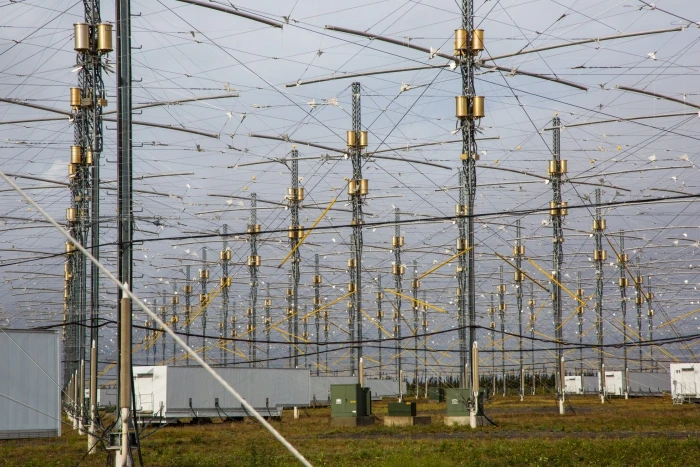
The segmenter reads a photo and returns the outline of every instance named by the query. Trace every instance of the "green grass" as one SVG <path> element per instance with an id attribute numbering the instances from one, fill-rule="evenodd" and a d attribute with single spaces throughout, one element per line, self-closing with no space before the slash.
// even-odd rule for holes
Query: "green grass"
<path id="1" fill-rule="evenodd" d="M 376 426 L 356 428 L 332 428 L 329 424 L 329 409 L 311 409 L 298 420 L 293 419 L 290 411 L 272 424 L 316 466 L 501 466 L 505 465 L 526 466 L 678 466 L 697 465 L 700 454 L 700 406 L 674 406 L 668 398 L 635 399 L 627 401 L 616 399 L 602 406 L 597 397 L 573 397 L 571 401 L 577 413 L 560 416 L 552 399 L 536 395 L 520 402 L 515 398 L 496 398 L 487 404 L 486 412 L 499 426 L 472 430 L 467 427 L 448 427 L 441 422 L 446 405 L 419 401 L 418 415 L 431 415 L 433 422 L 428 426 L 405 427 L 385 427 L 379 422 Z M 145 466 L 276 466 L 297 465 L 293 457 L 256 422 L 248 420 L 243 422 L 165 427 L 142 441 L 142 453 Z M 65 424 L 64 435 L 58 439 L 6 441 L 0 443 L 0 465 L 45 466 L 74 466 L 83 458 L 88 441 Z M 107 453 L 101 451 L 84 459 L 79 465 L 105 466 Z M 386 403 L 374 404 L 374 412 L 380 419 L 387 414 Z"/>

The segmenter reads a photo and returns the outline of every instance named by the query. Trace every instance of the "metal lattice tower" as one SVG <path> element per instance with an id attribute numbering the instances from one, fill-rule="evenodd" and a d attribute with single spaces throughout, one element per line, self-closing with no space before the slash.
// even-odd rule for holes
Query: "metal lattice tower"
<path id="1" fill-rule="evenodd" d="M 563 332 L 562 311 L 561 267 L 563 260 L 563 244 L 564 240 L 562 226 L 563 217 L 567 212 L 567 204 L 563 202 L 561 190 L 562 178 L 567 173 L 567 161 L 562 161 L 560 140 L 561 122 L 557 115 L 552 120 L 553 132 L 553 159 L 549 161 L 548 170 L 553 193 L 553 198 L 550 204 L 550 213 L 552 228 L 553 262 L 552 302 L 557 352 L 555 367 L 559 376 L 557 380 L 558 384 L 557 391 L 559 400 L 563 399 L 564 382 L 564 375 L 559 374 L 560 363 L 563 356 L 562 341 Z"/>
<path id="2" fill-rule="evenodd" d="M 308 324 L 307 307 L 308 306 L 304 305 L 303 310 L 302 322 L 303 328 L 302 336 L 301 336 L 304 341 L 304 368 L 308 368 L 308 338 L 309 336 L 308 331 Z"/>
<path id="3" fill-rule="evenodd" d="M 350 269 L 351 279 L 349 292 L 354 292 L 350 297 L 352 321 L 357 330 L 351 328 L 351 340 L 356 342 L 356 354 L 352 364 L 352 374 L 355 375 L 362 355 L 362 318 L 361 309 L 362 305 L 361 282 L 363 238 L 362 234 L 363 214 L 363 199 L 368 193 L 368 181 L 362 178 L 362 151 L 367 145 L 367 131 L 362 131 L 361 122 L 361 84 L 355 81 L 352 85 L 352 129 L 347 135 L 347 144 L 352 164 L 352 178 L 348 184 L 348 190 L 352 203 L 352 218 L 351 222 L 353 230 L 351 238 L 351 259 L 354 263 Z"/>
<path id="4" fill-rule="evenodd" d="M 383 298 L 382 279 L 382 275 L 378 273 L 377 278 L 377 282 L 376 303 L 377 307 L 376 318 L 378 324 L 377 328 L 378 340 L 378 366 L 379 378 L 381 379 L 382 375 L 383 365 L 383 348 L 382 344 L 383 340 L 382 325 L 383 316 L 382 305 Z"/>
<path id="5" fill-rule="evenodd" d="M 257 335 L 257 303 L 258 287 L 259 283 L 258 278 L 258 269 L 262 263 L 258 251 L 258 236 L 261 231 L 261 227 L 258 223 L 257 218 L 257 195 L 252 193 L 250 199 L 250 222 L 247 229 L 249 235 L 250 249 L 250 256 L 248 260 L 249 274 L 249 307 L 247 310 L 248 319 L 247 328 L 248 338 L 250 339 L 249 350 L 249 358 L 252 366 L 254 366 L 257 359 L 257 349 L 256 345 Z"/>
<path id="6" fill-rule="evenodd" d="M 507 308 L 505 301 L 506 284 L 504 283 L 503 270 L 502 264 L 499 268 L 499 276 L 500 280 L 498 288 L 499 307 L 498 305 L 500 322 L 501 340 L 501 371 L 503 391 L 503 395 L 505 398 L 506 392 L 505 357 L 505 312 Z"/>
<path id="7" fill-rule="evenodd" d="M 288 322 L 293 325 L 293 329 L 289 333 L 292 334 L 294 343 L 293 348 L 294 357 L 293 366 L 295 369 L 299 364 L 299 314 L 298 291 L 300 276 L 300 267 L 301 259 L 298 245 L 303 235 L 303 228 L 299 224 L 299 210 L 300 204 L 303 199 L 303 188 L 299 189 L 298 156 L 298 151 L 294 146 L 291 152 L 291 180 L 292 186 L 288 193 L 287 198 L 289 205 L 291 217 L 291 224 L 288 234 L 290 247 L 293 251 L 291 257 L 291 293 L 288 297 L 288 307 L 287 314 L 291 314 L 292 320 Z"/>
<path id="8" fill-rule="evenodd" d="M 286 293 L 287 301 L 286 315 L 287 321 L 287 334 L 290 345 L 288 345 L 288 367 L 292 368 L 296 368 L 295 362 L 297 353 L 295 349 L 292 348 L 296 346 L 294 328 L 295 323 L 292 318 L 295 312 L 294 310 L 293 293 L 293 279 L 292 275 L 288 275 L 288 285 Z"/>
<path id="9" fill-rule="evenodd" d="M 495 313 L 496 309 L 494 305 L 494 296 L 492 293 L 490 296 L 490 307 L 488 308 L 488 312 L 490 320 L 490 324 L 491 352 L 492 383 L 492 394 L 495 395 L 496 389 L 496 378 L 495 355 L 496 351 L 495 330 Z"/>
<path id="10" fill-rule="evenodd" d="M 221 312 L 220 331 L 219 335 L 221 339 L 219 343 L 221 358 L 221 362 L 225 367 L 228 362 L 228 347 L 226 338 L 228 337 L 229 294 L 229 289 L 231 285 L 231 279 L 229 275 L 229 265 L 231 258 L 231 251 L 228 244 L 228 225 L 223 223 L 222 230 L 223 236 L 222 249 L 220 256 L 222 267 L 222 276 L 220 284 L 221 288 Z"/>
<path id="11" fill-rule="evenodd" d="M 393 271 L 396 293 L 395 298 L 393 318 L 394 324 L 394 330 L 393 334 L 395 339 L 395 356 L 397 368 L 396 373 L 398 379 L 402 370 L 401 339 L 402 339 L 401 327 L 402 313 L 401 307 L 402 303 L 402 277 L 405 269 L 401 262 L 401 251 L 404 244 L 404 237 L 401 236 L 400 225 L 400 215 L 398 207 L 394 207 L 395 221 L 395 234 L 392 240 L 392 246 L 394 253 L 394 260 Z"/>
<path id="12" fill-rule="evenodd" d="M 271 313 L 272 301 L 270 293 L 270 286 L 269 281 L 266 285 L 266 297 L 264 303 L 264 310 L 265 314 L 264 319 L 266 342 L 266 367 L 270 367 L 270 352 L 271 346 L 270 342 L 271 332 Z"/>
<path id="13" fill-rule="evenodd" d="M 578 327 L 579 347 L 579 362 L 582 388 L 584 384 L 584 370 L 583 347 L 583 315 L 584 307 L 583 303 L 584 291 L 582 287 L 581 272 L 577 270 L 577 286 L 576 295 L 577 299 L 576 308 L 578 321 L 577 323 Z"/>
<path id="14" fill-rule="evenodd" d="M 619 273 L 618 285 L 620 290 L 620 308 L 622 320 L 623 334 L 623 369 L 625 377 L 625 387 L 624 389 L 626 396 L 629 392 L 628 369 L 628 349 L 627 345 L 628 341 L 627 322 L 627 297 L 626 288 L 628 285 L 628 280 L 626 277 L 626 264 L 628 260 L 628 255 L 624 251 L 624 236 L 622 231 L 619 232 L 620 248 L 617 258 Z"/>
<path id="15" fill-rule="evenodd" d="M 177 324 L 179 319 L 177 312 L 177 308 L 179 304 L 179 298 L 177 290 L 177 283 L 174 279 L 172 285 L 171 310 L 172 314 L 170 319 L 172 331 L 177 332 Z M 177 343 L 173 339 L 172 346 L 172 364 L 175 365 L 176 361 L 177 352 L 176 351 L 177 347 Z"/>
<path id="16" fill-rule="evenodd" d="M 207 288 L 207 285 L 209 277 L 209 271 L 207 263 L 207 251 L 206 247 L 202 247 L 202 268 L 199 272 L 201 292 L 200 295 L 200 306 L 201 314 L 202 332 L 203 336 L 206 336 L 207 322 L 207 309 L 209 304 L 209 300 Z M 206 360 L 206 347 L 207 349 L 206 337 L 202 337 L 203 358 Z"/>
<path id="17" fill-rule="evenodd" d="M 595 212 L 595 218 L 593 224 L 593 231 L 595 242 L 594 260 L 596 269 L 596 299 L 595 306 L 597 337 L 597 341 L 599 356 L 599 369 L 602 376 L 604 372 L 604 352 L 603 348 L 604 340 L 603 309 L 603 287 L 604 283 L 603 264 L 607 256 L 606 252 L 602 247 L 602 240 L 603 232 L 606 226 L 602 216 L 600 205 L 601 201 L 600 195 L 601 195 L 600 189 L 595 189 L 595 201 L 596 205 Z M 601 392 L 605 389 L 601 387 Z"/>
<path id="18" fill-rule="evenodd" d="M 320 370 L 320 314 L 319 309 L 321 306 L 320 287 L 322 282 L 322 276 L 320 275 L 319 262 L 319 255 L 315 253 L 314 262 L 314 272 L 313 281 L 314 297 L 313 301 L 314 309 L 315 339 L 316 337 L 316 374 L 318 377 Z"/>
<path id="19" fill-rule="evenodd" d="M 422 299 L 424 303 L 422 307 L 422 318 L 421 316 L 422 330 L 424 335 L 423 338 L 423 360 L 424 376 L 423 380 L 427 383 L 428 379 L 428 372 L 427 368 L 428 362 L 427 350 L 427 346 L 428 336 L 427 338 L 428 327 L 427 310 L 428 312 L 427 299 L 427 293 L 424 289 Z M 427 399 L 427 392 L 425 396 Z"/>
<path id="20" fill-rule="evenodd" d="M 418 397 L 418 369 L 419 365 L 418 350 L 418 345 L 419 319 L 419 309 L 418 296 L 419 282 L 417 276 L 417 262 L 414 258 L 412 265 L 412 278 L 411 282 L 412 296 L 413 328 L 414 346 L 413 344 L 414 362 L 414 382 L 416 393 L 416 397 Z"/>
<path id="21" fill-rule="evenodd" d="M 162 294 L 161 318 L 164 323 L 167 323 L 167 310 L 168 312 L 167 303 L 167 293 L 165 289 L 163 289 Z M 166 358 L 166 334 L 164 331 L 160 331 L 162 352 L 162 361 L 164 365 Z"/>
<path id="22" fill-rule="evenodd" d="M 191 315 L 191 297 L 192 293 L 191 276 L 191 266 L 187 265 L 185 268 L 186 281 L 183 287 L 185 300 L 184 311 L 185 325 L 186 341 L 186 345 L 190 348 L 190 333 L 191 325 L 190 321 Z M 190 354 L 186 353 L 186 365 L 189 365 L 189 355 Z"/>
<path id="23" fill-rule="evenodd" d="M 229 321 L 231 328 L 229 332 L 230 337 L 235 340 L 232 340 L 232 364 L 235 365 L 236 363 L 237 343 L 236 339 L 238 336 L 237 322 L 236 309 L 236 303 L 235 298 L 231 303 L 231 316 L 229 317 Z"/>
<path id="24" fill-rule="evenodd" d="M 535 382 L 536 375 L 535 372 L 535 353 L 534 349 L 535 335 L 535 324 L 536 320 L 535 309 L 536 302 L 534 298 L 534 286 L 532 282 L 530 282 L 530 288 L 529 292 L 530 297 L 528 301 L 529 317 L 529 329 L 531 341 L 531 361 L 532 383 L 532 395 L 535 395 L 535 389 L 536 391 Z"/>
<path id="25" fill-rule="evenodd" d="M 519 363 L 520 391 L 521 399 L 524 395 L 524 371 L 523 348 L 523 328 L 522 324 L 523 306 L 523 284 L 524 276 L 522 272 L 522 257 L 525 253 L 525 248 L 522 244 L 521 233 L 521 222 L 519 218 L 516 222 L 516 243 L 514 249 L 515 265 L 517 269 L 514 274 L 516 294 L 516 304 L 518 316 L 519 354 Z"/>
<path id="26" fill-rule="evenodd" d="M 461 95 L 456 98 L 456 115 L 462 130 L 462 160 L 458 211 L 459 221 L 459 237 L 457 241 L 458 250 L 470 249 L 459 258 L 467 257 L 460 261 L 460 270 L 458 274 L 458 314 L 461 328 L 463 330 L 468 316 L 468 344 L 464 333 L 460 342 L 460 373 L 462 377 L 462 387 L 469 387 L 472 393 L 472 376 L 474 369 L 469 364 L 469 375 L 463 374 L 464 366 L 472 360 L 473 345 L 476 340 L 476 296 L 475 292 L 474 207 L 476 191 L 476 162 L 478 158 L 478 150 L 476 140 L 476 121 L 484 116 L 484 97 L 475 95 L 474 76 L 477 55 L 483 50 L 483 30 L 473 28 L 474 7 L 472 0 L 462 0 L 462 28 L 455 35 L 455 53 L 459 58 L 462 83 Z"/>
<path id="27" fill-rule="evenodd" d="M 647 313 L 647 321 L 649 337 L 649 341 L 653 342 L 654 337 L 653 336 L 653 315 L 654 317 L 653 302 L 654 296 L 652 292 L 651 281 L 651 276 L 647 276 L 647 291 L 646 298 L 648 310 Z M 654 358 L 653 350 L 654 346 L 653 345 L 649 347 L 651 363 L 651 370 L 656 370 L 657 364 Z"/>
<path id="28" fill-rule="evenodd" d="M 645 301 L 645 296 L 642 289 L 643 279 L 641 272 L 639 255 L 636 258 L 635 298 L 635 302 L 637 315 L 637 336 L 639 355 L 639 370 L 644 372 L 643 357 L 643 353 L 641 344 L 643 339 L 642 318 L 642 306 Z"/>

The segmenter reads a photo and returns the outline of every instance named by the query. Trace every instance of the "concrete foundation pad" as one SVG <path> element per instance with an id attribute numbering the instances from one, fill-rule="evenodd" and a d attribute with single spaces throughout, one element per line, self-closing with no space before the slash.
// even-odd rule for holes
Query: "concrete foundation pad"
<path id="1" fill-rule="evenodd" d="M 385 416 L 383 420 L 385 426 L 404 426 L 425 425 L 429 425 L 431 422 L 431 416 Z"/>
<path id="2" fill-rule="evenodd" d="M 450 426 L 455 425 L 466 426 L 470 426 L 470 416 L 444 416 L 444 424 Z M 490 424 L 484 416 L 476 416 L 476 426 L 479 427 L 485 426 L 489 426 Z"/>
<path id="3" fill-rule="evenodd" d="M 330 420 L 330 425 L 333 427 L 348 427 L 367 426 L 375 424 L 375 418 L 372 416 L 366 416 L 362 417 L 332 417 Z"/>

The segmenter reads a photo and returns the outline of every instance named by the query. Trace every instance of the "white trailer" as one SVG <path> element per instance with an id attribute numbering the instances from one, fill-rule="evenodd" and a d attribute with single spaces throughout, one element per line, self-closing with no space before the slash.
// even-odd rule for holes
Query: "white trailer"
<path id="1" fill-rule="evenodd" d="M 241 418 L 251 415 L 242 406 L 240 402 L 221 386 L 203 367 L 138 366 L 133 368 L 137 415 L 143 419 L 153 417 L 154 421 L 166 421 L 182 418 L 206 418 L 219 417 Z M 279 417 L 284 407 L 309 407 L 310 374 L 308 369 L 225 368 L 219 368 L 214 370 L 235 389 L 248 403 L 265 417 Z"/>
<path id="2" fill-rule="evenodd" d="M 583 394 L 583 390 L 581 380 L 581 376 L 565 376 L 564 383 L 565 381 L 565 390 L 564 388 L 566 394 Z"/>
<path id="3" fill-rule="evenodd" d="M 117 389 L 113 387 L 106 387 L 104 388 L 98 388 L 97 395 L 97 403 L 98 407 L 102 408 L 109 407 L 115 407 L 117 403 Z"/>
<path id="4" fill-rule="evenodd" d="M 0 439 L 59 437 L 61 433 L 61 379 L 59 374 L 60 360 L 60 341 L 58 331 L 0 329 L 0 395 Z"/>
<path id="5" fill-rule="evenodd" d="M 605 371 L 605 394 L 610 395 L 623 396 L 625 389 L 623 371 Z M 601 387 L 600 372 L 598 372 L 598 390 L 600 391 Z"/>
<path id="6" fill-rule="evenodd" d="M 652 372 L 629 372 L 629 380 L 628 384 L 631 396 L 658 396 L 670 393 L 671 391 L 671 384 L 668 373 Z"/>
<path id="7" fill-rule="evenodd" d="M 675 363 L 670 365 L 671 392 L 674 401 L 680 402 L 689 401 L 696 401 L 700 400 L 700 363 Z"/>

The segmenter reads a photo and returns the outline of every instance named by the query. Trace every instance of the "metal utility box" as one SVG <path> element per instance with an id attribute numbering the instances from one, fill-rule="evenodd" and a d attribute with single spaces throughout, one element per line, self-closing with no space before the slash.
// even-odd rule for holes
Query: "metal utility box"
<path id="1" fill-rule="evenodd" d="M 624 380 L 622 371 L 605 371 L 605 393 L 608 395 L 614 395 L 619 396 L 623 395 L 624 391 Z M 600 372 L 598 372 L 598 386 L 599 392 L 601 387 Z"/>
<path id="2" fill-rule="evenodd" d="M 447 410 L 447 416 L 470 416 L 470 410 L 468 402 L 471 398 L 470 390 L 467 388 L 447 388 L 445 391 L 445 395 Z"/>
<path id="3" fill-rule="evenodd" d="M 0 329 L 0 395 L 0 439 L 59 437 L 61 433 L 61 378 L 59 373 L 60 349 L 60 340 L 58 332 L 51 331 Z"/>
<path id="4" fill-rule="evenodd" d="M 363 417 L 371 415 L 371 393 L 370 389 L 361 387 L 360 384 L 335 384 L 330 387 L 331 399 L 331 417 Z"/>
<path id="5" fill-rule="evenodd" d="M 388 405 L 388 416 L 393 416 L 416 417 L 416 402 L 390 402 Z"/>
<path id="6" fill-rule="evenodd" d="M 583 394 L 582 380 L 582 376 L 565 376 L 564 383 L 565 381 L 565 386 L 564 390 L 566 394 Z"/>
<path id="7" fill-rule="evenodd" d="M 670 364 L 670 375 L 672 396 L 674 400 L 680 399 L 689 400 L 695 400 L 700 398 L 700 363 L 680 363 L 676 364 Z"/>
<path id="8" fill-rule="evenodd" d="M 429 400 L 437 402 L 443 402 L 445 399 L 445 395 L 444 388 L 436 386 L 431 386 L 433 387 L 428 387 L 428 396 Z"/>

